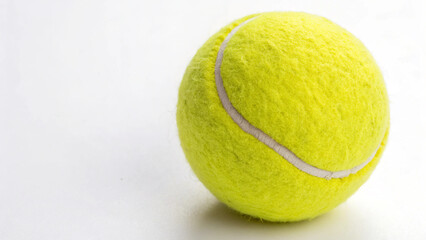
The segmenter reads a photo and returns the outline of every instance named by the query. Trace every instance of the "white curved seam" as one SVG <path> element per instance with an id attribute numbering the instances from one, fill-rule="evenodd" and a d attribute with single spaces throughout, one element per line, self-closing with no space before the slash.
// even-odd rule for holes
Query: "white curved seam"
<path id="1" fill-rule="evenodd" d="M 256 17 L 247 20 L 237 26 L 230 32 L 222 43 L 218 52 L 215 67 L 215 81 L 219 97 L 223 106 L 228 114 L 239 127 L 245 132 L 250 134 L 282 156 L 286 160 L 300 170 L 310 175 L 326 179 L 341 178 L 346 177 L 359 171 L 373 159 L 379 149 L 380 145 L 368 159 L 361 164 L 350 169 L 338 171 L 330 171 L 318 168 L 307 163 L 298 157 L 290 150 L 276 141 L 268 135 L 248 122 L 235 108 L 230 101 L 223 84 L 223 80 L 221 74 L 221 67 L 225 49 L 232 36 L 237 32 L 239 28 L 256 18 Z"/>

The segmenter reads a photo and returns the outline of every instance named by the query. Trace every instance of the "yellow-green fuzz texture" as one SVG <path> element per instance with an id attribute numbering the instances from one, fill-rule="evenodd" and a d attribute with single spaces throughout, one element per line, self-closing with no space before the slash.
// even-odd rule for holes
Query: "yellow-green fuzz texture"
<path id="1" fill-rule="evenodd" d="M 347 199 L 366 181 L 377 164 L 385 146 L 389 129 L 389 107 L 386 89 L 381 73 L 370 53 L 358 39 L 344 29 L 324 18 L 304 13 L 278 12 L 252 15 L 236 21 L 225 27 L 209 39 L 199 50 L 187 68 L 179 90 L 179 97 L 177 109 L 177 121 L 182 148 L 193 170 L 200 180 L 218 199 L 239 212 L 270 221 L 296 221 L 313 218 L 328 211 Z M 296 168 L 276 152 L 251 135 L 243 131 L 231 118 L 222 106 L 215 83 L 215 64 L 220 46 L 229 33 L 240 24 L 251 18 L 255 18 L 241 27 L 232 37 L 224 50 L 221 72 L 225 89 L 231 103 L 244 118 L 310 165 L 330 171 L 350 169 L 364 162 L 377 150 L 373 159 L 359 171 L 346 177 L 328 180 L 308 174 Z"/>

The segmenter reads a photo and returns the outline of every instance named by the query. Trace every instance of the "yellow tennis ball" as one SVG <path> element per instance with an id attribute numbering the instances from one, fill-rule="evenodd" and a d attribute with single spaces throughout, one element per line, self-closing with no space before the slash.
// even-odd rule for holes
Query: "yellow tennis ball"
<path id="1" fill-rule="evenodd" d="M 371 54 L 359 40 L 346 30 L 324 18 L 304 13 L 286 12 L 275 12 L 247 16 L 230 24 L 211 37 L 199 50 L 188 66 L 180 87 L 177 109 L 177 121 L 182 148 L 193 170 L 200 180 L 219 200 L 239 212 L 270 221 L 296 221 L 313 218 L 330 210 L 347 199 L 366 181 L 377 164 L 386 144 L 389 127 L 389 109 L 387 93 L 382 75 Z"/>

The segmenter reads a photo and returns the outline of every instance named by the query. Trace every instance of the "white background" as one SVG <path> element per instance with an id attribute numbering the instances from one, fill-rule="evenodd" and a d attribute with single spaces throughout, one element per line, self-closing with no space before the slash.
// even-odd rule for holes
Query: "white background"
<path id="1" fill-rule="evenodd" d="M 145 0 L 125 1 L 18 1 L 0 0 L 0 239 L 65 239 L 296 239 L 426 239 L 426 233 L 426 138 L 426 4 L 423 0 L 377 1 L 300 1 L 217 0 L 211 1 L 149 1 Z M 391 131 L 387 148 L 378 167 L 368 182 L 350 199 L 334 210 L 312 221 L 288 224 L 274 224 L 251 221 L 228 209 L 214 198 L 195 177 L 185 159 L 179 143 L 175 118 L 178 88 L 187 64 L 207 38 L 229 22 L 252 13 L 279 10 L 303 11 L 324 16 L 344 27 L 361 39 L 373 54 L 382 70 L 387 84 L 391 107 Z"/>

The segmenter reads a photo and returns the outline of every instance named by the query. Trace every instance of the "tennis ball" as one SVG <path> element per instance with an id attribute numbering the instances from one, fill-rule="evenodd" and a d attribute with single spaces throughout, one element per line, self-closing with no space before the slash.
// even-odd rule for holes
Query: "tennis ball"
<path id="1" fill-rule="evenodd" d="M 389 105 L 383 77 L 371 54 L 359 40 L 343 28 L 322 17 L 304 13 L 288 12 L 275 12 L 247 16 L 230 24 L 211 37 L 199 50 L 187 68 L 180 87 L 177 109 L 177 122 L 181 144 L 187 159 L 198 178 L 218 199 L 230 207 L 242 213 L 266 220 L 284 222 L 311 219 L 332 209 L 347 199 L 366 181 L 376 166 L 385 146 L 389 128 Z"/>

